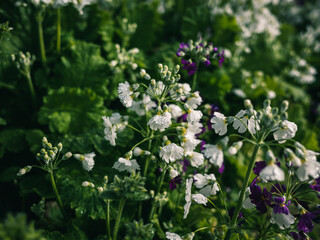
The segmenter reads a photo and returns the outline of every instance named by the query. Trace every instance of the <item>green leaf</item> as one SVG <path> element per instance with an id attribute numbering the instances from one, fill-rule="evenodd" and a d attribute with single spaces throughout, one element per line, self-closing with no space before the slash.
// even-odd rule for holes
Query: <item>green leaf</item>
<path id="1" fill-rule="evenodd" d="M 3 170 L 0 174 L 0 182 L 8 182 L 12 181 L 17 178 L 17 174 L 20 168 L 16 166 L 11 166 L 13 167 L 9 167 Z"/>
<path id="2" fill-rule="evenodd" d="M 38 115 L 39 122 L 42 124 L 48 124 L 51 131 L 53 132 L 74 134 L 83 132 L 91 129 L 97 127 L 101 120 L 101 116 L 105 115 L 106 111 L 103 104 L 103 98 L 98 96 L 93 90 L 86 88 L 82 89 L 78 88 L 73 88 L 63 87 L 58 90 L 50 90 L 48 94 L 44 99 L 44 104 L 41 108 Z"/>
<path id="3" fill-rule="evenodd" d="M 21 129 L 4 129 L 4 130 L 0 132 L 0 142 L 4 147 L 7 150 L 11 152 L 15 152 L 15 153 L 19 152 L 27 147 L 27 143 L 25 137 L 25 131 Z"/>
<path id="4" fill-rule="evenodd" d="M 94 44 L 81 41 L 76 41 L 71 43 L 70 49 L 67 50 L 61 58 L 61 62 L 55 67 L 54 71 L 56 74 L 51 85 L 56 88 L 61 86 L 85 88 L 90 88 L 98 94 L 105 97 L 108 93 L 107 84 L 108 86 L 107 71 L 108 64 L 101 55 L 100 47 Z"/>
<path id="5" fill-rule="evenodd" d="M 6 120 L 0 117 L 0 125 L 6 125 Z"/>

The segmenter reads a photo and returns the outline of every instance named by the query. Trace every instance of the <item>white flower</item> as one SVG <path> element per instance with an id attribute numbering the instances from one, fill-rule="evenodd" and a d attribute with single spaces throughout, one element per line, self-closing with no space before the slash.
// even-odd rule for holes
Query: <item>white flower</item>
<path id="1" fill-rule="evenodd" d="M 186 204 L 184 206 L 184 214 L 183 218 L 185 219 L 187 216 L 189 212 L 191 204 L 191 191 L 193 180 L 194 179 L 190 178 L 186 180 L 186 185 L 185 198 Z"/>
<path id="2" fill-rule="evenodd" d="M 105 139 L 109 141 L 112 146 L 114 146 L 116 145 L 115 140 L 117 138 L 116 131 L 117 130 L 116 125 L 112 125 L 112 124 L 109 117 L 103 116 L 102 118 L 104 121 L 105 130 L 104 128 Z"/>
<path id="3" fill-rule="evenodd" d="M 88 171 L 91 171 L 95 163 L 93 158 L 97 155 L 93 152 L 92 153 L 84 154 L 85 155 L 79 154 L 74 154 L 74 156 L 76 159 L 81 161 L 84 169 Z"/>
<path id="4" fill-rule="evenodd" d="M 217 191 L 219 191 L 219 188 L 217 182 L 214 182 L 213 185 L 208 185 L 201 189 L 199 192 L 200 193 L 206 197 L 208 197 L 212 195 L 216 195 Z"/>
<path id="5" fill-rule="evenodd" d="M 181 116 L 183 113 L 182 109 L 177 105 L 173 104 L 171 104 L 167 107 L 169 107 L 172 117 L 173 118 L 175 119 Z"/>
<path id="6" fill-rule="evenodd" d="M 195 138 L 194 136 L 190 135 L 186 135 L 183 139 L 182 143 L 180 144 L 183 146 L 185 154 L 188 155 L 190 155 L 198 144 L 201 143 L 201 140 Z"/>
<path id="7" fill-rule="evenodd" d="M 292 150 L 287 148 L 284 151 L 285 154 L 287 159 L 292 162 L 293 166 L 297 167 L 301 166 L 302 162 L 300 158 L 296 156 Z"/>
<path id="8" fill-rule="evenodd" d="M 169 112 L 165 111 L 163 114 L 163 115 L 158 114 L 152 117 L 149 121 L 147 125 L 149 125 L 152 130 L 158 130 L 163 131 L 170 126 L 172 122 L 171 121 L 171 114 Z"/>
<path id="9" fill-rule="evenodd" d="M 193 200 L 199 204 L 201 204 L 206 205 L 206 204 L 208 200 L 206 197 L 201 194 L 192 194 L 192 200 Z"/>
<path id="10" fill-rule="evenodd" d="M 283 170 L 275 164 L 273 163 L 275 162 L 272 162 L 269 164 L 264 168 L 262 170 L 259 175 L 260 175 L 261 178 L 268 181 L 282 181 L 285 179 L 285 175 Z"/>
<path id="11" fill-rule="evenodd" d="M 243 208 L 246 209 L 251 209 L 257 207 L 250 201 L 252 200 L 248 197 L 249 195 L 250 193 L 251 195 L 250 187 L 247 187 L 246 192 L 245 191 L 246 198 L 244 202 L 243 203 Z M 240 193 L 239 194 L 240 196 Z"/>
<path id="12" fill-rule="evenodd" d="M 289 228 L 291 224 L 294 224 L 295 219 L 293 215 L 290 212 L 288 215 L 280 213 L 274 213 L 272 210 L 271 215 L 271 217 L 270 222 L 274 224 L 275 222 L 278 225 L 280 229 L 284 230 L 285 228 Z"/>
<path id="13" fill-rule="evenodd" d="M 211 119 L 212 127 L 215 131 L 215 133 L 220 135 L 220 136 L 224 135 L 227 131 L 227 122 L 226 118 L 222 113 L 216 112 L 214 113 L 214 117 Z"/>
<path id="14" fill-rule="evenodd" d="M 170 240 L 182 240 L 182 239 L 178 234 L 169 232 L 166 232 L 166 238 Z"/>
<path id="15" fill-rule="evenodd" d="M 133 96 L 133 92 L 132 88 L 131 88 L 129 83 L 127 81 L 124 83 L 120 83 L 118 87 L 118 90 L 119 98 L 122 104 L 126 107 L 130 107 L 132 106 Z"/>
<path id="16" fill-rule="evenodd" d="M 122 172 L 123 171 L 128 171 L 129 173 L 133 171 L 140 170 L 140 167 L 136 161 L 137 160 L 131 159 L 133 160 L 129 160 L 125 158 L 120 157 L 117 162 L 114 163 L 113 168 L 117 169 L 117 170 Z"/>
<path id="17" fill-rule="evenodd" d="M 176 161 L 177 160 L 182 158 L 184 151 L 182 147 L 178 146 L 174 143 L 171 143 L 161 148 L 159 156 L 168 163 L 171 161 L 172 162 Z"/>
<path id="18" fill-rule="evenodd" d="M 196 167 L 197 167 L 201 166 L 204 162 L 204 158 L 203 154 L 197 152 L 193 152 L 190 154 L 190 158 L 191 166 Z"/>
<path id="19" fill-rule="evenodd" d="M 296 173 L 299 179 L 302 181 L 308 180 L 309 176 L 313 178 L 318 178 L 320 175 L 320 163 L 316 161 L 318 160 L 316 156 L 320 154 L 319 153 L 309 150 L 304 149 L 296 148 L 296 153 L 298 157 L 299 155 L 301 162 L 301 164 Z"/>
<path id="20" fill-rule="evenodd" d="M 191 97 L 187 99 L 186 105 L 187 103 L 192 109 L 196 109 L 202 102 L 202 99 L 198 91 L 196 93 L 195 91 L 192 95 L 191 93 Z"/>
<path id="21" fill-rule="evenodd" d="M 146 111 L 147 109 L 147 111 L 151 109 L 156 107 L 156 103 L 152 101 L 149 95 L 145 94 L 143 94 L 143 99 L 139 101 L 134 101 L 132 102 L 132 106 L 128 109 L 135 112 L 139 116 L 144 116 Z"/>
<path id="22" fill-rule="evenodd" d="M 171 179 L 172 177 L 172 179 L 178 176 L 179 175 L 178 171 L 171 167 L 170 168 L 170 172 L 169 173 Z"/>
<path id="23" fill-rule="evenodd" d="M 206 177 L 205 176 L 205 175 L 198 173 L 200 174 L 195 174 L 193 178 L 194 178 L 194 185 L 198 188 L 202 188 L 209 183 L 208 182 L 208 181 Z"/>
<path id="24" fill-rule="evenodd" d="M 210 162 L 211 163 L 219 167 L 219 169 L 222 165 L 223 161 L 223 153 L 221 147 L 217 145 L 215 145 L 207 144 L 202 147 L 206 148 L 203 150 L 203 152 L 206 158 L 208 158 Z"/>
<path id="25" fill-rule="evenodd" d="M 96 186 L 91 182 L 85 181 L 83 183 L 82 181 L 82 186 L 85 187 L 92 187 L 92 188 Z"/>
<path id="26" fill-rule="evenodd" d="M 283 143 L 287 140 L 284 139 L 290 139 L 294 137 L 296 133 L 297 129 L 297 125 L 295 123 L 285 120 L 281 123 L 281 124 L 278 130 L 273 133 L 274 139 L 277 140 L 282 140 L 277 142 L 282 143 Z"/>
<path id="27" fill-rule="evenodd" d="M 187 121 L 192 124 L 196 122 L 199 122 L 203 115 L 201 111 L 199 110 L 190 110 L 192 109 L 188 110 Z"/>
<path id="28" fill-rule="evenodd" d="M 148 89 L 147 92 L 150 96 L 151 95 L 161 96 L 163 91 L 164 91 L 165 87 L 164 83 L 161 81 L 159 81 L 154 84 L 156 85 L 149 85 L 149 89 L 151 89 L 153 93 L 152 95 Z"/>
<path id="29" fill-rule="evenodd" d="M 255 114 L 249 118 L 246 114 L 246 111 L 244 110 L 240 110 L 235 116 L 235 118 L 233 122 L 233 126 L 236 131 L 237 129 L 239 133 L 244 133 L 247 129 L 253 134 L 255 134 L 257 129 L 258 131 L 260 128 L 259 124 L 258 123 L 255 119 L 254 115 L 256 114 L 255 110 L 254 113 Z"/>
<path id="30" fill-rule="evenodd" d="M 186 130 L 186 135 L 194 136 L 202 131 L 203 124 L 199 122 L 194 122 L 192 123 L 188 123 L 187 132 Z"/>

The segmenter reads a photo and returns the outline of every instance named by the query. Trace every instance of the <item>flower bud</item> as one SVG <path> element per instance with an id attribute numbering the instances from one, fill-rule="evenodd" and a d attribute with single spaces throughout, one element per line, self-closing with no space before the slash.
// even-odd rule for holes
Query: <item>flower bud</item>
<path id="1" fill-rule="evenodd" d="M 253 109 L 253 106 L 250 99 L 245 99 L 244 101 L 244 105 L 246 109 Z"/>
<path id="2" fill-rule="evenodd" d="M 62 158 L 62 160 L 66 160 L 70 158 L 72 155 L 72 153 L 70 152 L 68 152 L 64 154 Z"/>
<path id="3" fill-rule="evenodd" d="M 63 147 L 62 143 L 60 141 L 60 144 L 59 142 L 57 146 L 59 151 L 61 151 Z"/>
<path id="4" fill-rule="evenodd" d="M 289 106 L 289 102 L 286 100 L 284 100 L 281 104 L 281 112 L 286 112 L 287 111 Z"/>
<path id="5" fill-rule="evenodd" d="M 265 99 L 263 103 L 264 108 L 266 108 L 270 106 L 271 104 L 271 103 L 270 99 Z"/>
<path id="6" fill-rule="evenodd" d="M 17 176 L 21 176 L 25 174 L 31 170 L 32 168 L 32 166 L 27 166 L 19 170 L 19 173 L 18 171 Z"/>

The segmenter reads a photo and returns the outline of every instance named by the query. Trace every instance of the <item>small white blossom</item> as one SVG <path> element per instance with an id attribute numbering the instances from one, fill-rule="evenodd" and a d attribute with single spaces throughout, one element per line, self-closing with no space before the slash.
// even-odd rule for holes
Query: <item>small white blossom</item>
<path id="1" fill-rule="evenodd" d="M 214 117 L 211 119 L 212 127 L 215 131 L 215 133 L 220 135 L 220 136 L 224 135 L 227 131 L 227 122 L 226 118 L 222 113 L 216 112 L 214 113 Z"/>
<path id="2" fill-rule="evenodd" d="M 178 234 L 169 232 L 166 232 L 166 238 L 170 240 L 182 240 L 182 239 Z"/>
<path id="3" fill-rule="evenodd" d="M 320 175 L 320 164 L 317 160 L 317 155 L 318 157 L 319 153 L 309 150 L 297 148 L 296 151 L 297 156 L 299 156 L 301 161 L 301 164 L 298 169 L 296 173 L 299 179 L 302 181 L 308 180 L 309 176 L 315 179 L 316 177 L 317 179 Z"/>
<path id="4" fill-rule="evenodd" d="M 195 174 L 193 178 L 194 178 L 194 185 L 198 188 L 202 188 L 209 183 L 208 182 L 208 181 L 206 177 L 205 176 L 205 175 L 198 173 L 199 174 Z"/>
<path id="5" fill-rule="evenodd" d="M 246 114 L 246 111 L 244 110 L 240 110 L 235 116 L 235 118 L 233 122 L 233 126 L 235 130 L 236 130 L 240 133 L 242 133 L 246 132 L 247 128 L 252 134 L 256 134 L 256 130 L 260 130 L 260 128 L 259 124 L 255 119 L 254 115 L 249 118 Z M 256 114 L 255 110 L 254 113 L 255 114 Z"/>
<path id="6" fill-rule="evenodd" d="M 185 219 L 187 216 L 189 212 L 191 204 L 191 191 L 193 180 L 194 179 L 190 178 L 186 180 L 186 185 L 185 198 L 186 204 L 184 206 L 184 214 L 183 218 Z"/>
<path id="7" fill-rule="evenodd" d="M 198 91 L 196 93 L 195 91 L 192 95 L 191 93 L 191 97 L 188 98 L 186 104 L 188 104 L 192 109 L 196 109 L 202 102 L 202 99 Z"/>
<path id="8" fill-rule="evenodd" d="M 170 172 L 169 173 L 171 179 L 172 177 L 172 179 L 178 176 L 179 175 L 178 171 L 171 167 L 170 168 Z"/>
<path id="9" fill-rule="evenodd" d="M 117 170 L 122 172 L 123 171 L 128 171 L 130 174 L 133 171 L 140 170 L 140 166 L 138 164 L 135 159 L 129 160 L 125 158 L 120 157 L 117 162 L 114 163 L 113 168 L 117 169 Z"/>
<path id="10" fill-rule="evenodd" d="M 171 114 L 167 111 L 166 110 L 163 114 L 163 115 L 158 114 L 152 117 L 149 121 L 147 125 L 149 125 L 152 130 L 156 130 L 163 131 L 170 126 L 172 122 L 171 121 Z"/>
<path id="11" fill-rule="evenodd" d="M 282 181 L 285 179 L 285 175 L 283 170 L 275 164 L 274 163 L 274 162 L 269 163 L 266 167 L 261 170 L 260 174 L 259 174 L 262 179 L 269 181 Z"/>
<path id="12" fill-rule="evenodd" d="M 159 156 L 168 163 L 173 162 L 177 160 L 182 158 L 184 151 L 182 147 L 178 146 L 174 143 L 171 143 L 161 148 Z"/>
<path id="13" fill-rule="evenodd" d="M 199 166 L 203 165 L 204 161 L 204 157 L 203 154 L 197 152 L 194 152 L 190 153 L 190 158 L 191 166 L 195 167 L 199 167 Z"/>
<path id="14" fill-rule="evenodd" d="M 128 82 L 127 81 L 124 83 L 120 83 L 118 87 L 118 90 L 119 98 L 122 104 L 126 107 L 130 107 L 132 106 L 133 96 L 133 90 Z"/>
<path id="15" fill-rule="evenodd" d="M 206 197 L 201 194 L 192 194 L 192 200 L 193 200 L 199 204 L 201 204 L 206 205 L 206 204 L 208 200 Z"/>
<path id="16" fill-rule="evenodd" d="M 238 142 L 234 142 L 230 148 L 229 147 L 228 152 L 231 156 L 232 155 L 238 154 L 237 153 L 241 148 L 243 144 L 243 142 L 241 141 L 236 141 Z"/>
<path id="17" fill-rule="evenodd" d="M 172 117 L 173 118 L 175 119 L 181 116 L 183 113 L 182 109 L 177 105 L 175 104 L 170 104 L 169 107 Z"/>
<path id="18" fill-rule="evenodd" d="M 92 188 L 96 186 L 91 182 L 85 181 L 83 183 L 82 181 L 82 186 L 85 187 L 92 187 Z"/>
<path id="19" fill-rule="evenodd" d="M 91 171 L 94 166 L 95 163 L 93 158 L 97 155 L 93 152 L 92 153 L 84 154 L 85 155 L 79 154 L 74 154 L 74 156 L 76 159 L 81 161 L 84 169 L 88 171 Z"/>
<path id="20" fill-rule="evenodd" d="M 193 151 L 197 145 L 201 143 L 201 140 L 195 138 L 194 136 L 190 135 L 186 135 L 183 139 L 182 143 L 180 144 L 183 146 L 185 154 L 188 155 L 190 155 Z"/>
<path id="21" fill-rule="evenodd" d="M 102 118 L 104 121 L 105 130 L 104 128 L 105 139 L 110 142 L 111 145 L 114 146 L 116 145 L 115 140 L 117 137 L 116 130 L 116 126 L 112 124 L 109 117 L 103 116 Z"/>
<path id="22" fill-rule="evenodd" d="M 187 121 L 192 124 L 196 122 L 199 122 L 203 115 L 201 111 L 199 110 L 188 110 Z"/>
<path id="23" fill-rule="evenodd" d="M 270 222 L 274 224 L 275 222 L 278 225 L 280 229 L 284 230 L 285 228 L 289 228 L 291 224 L 294 224 L 295 219 L 293 215 L 290 212 L 288 215 L 280 213 L 274 213 L 272 210 L 271 215 L 271 217 Z"/>
<path id="24" fill-rule="evenodd" d="M 281 125 L 278 130 L 273 133 L 274 139 L 277 140 L 282 140 L 277 142 L 282 143 L 283 143 L 287 140 L 284 139 L 290 139 L 294 137 L 296 133 L 297 129 L 297 125 L 295 123 L 285 120 L 281 123 Z"/>
<path id="25" fill-rule="evenodd" d="M 32 168 L 32 166 L 27 166 L 25 167 L 20 169 L 18 173 L 17 172 L 17 176 L 21 176 L 25 174 L 31 170 Z"/>
<path id="26" fill-rule="evenodd" d="M 209 159 L 210 163 L 211 163 L 219 167 L 219 168 L 222 166 L 223 160 L 224 159 L 222 150 L 220 146 L 216 145 L 207 144 L 203 146 L 205 149 L 203 151 L 205 157 Z"/>
<path id="27" fill-rule="evenodd" d="M 246 192 L 245 191 L 246 198 L 244 202 L 243 203 L 243 208 L 246 209 L 251 209 L 257 207 L 250 201 L 252 200 L 248 197 L 249 195 L 250 193 L 251 195 L 250 187 L 247 187 Z M 240 191 L 239 194 L 240 196 Z"/>
<path id="28" fill-rule="evenodd" d="M 147 111 L 151 109 L 156 107 L 156 103 L 155 102 L 151 100 L 150 96 L 146 94 L 143 94 L 143 99 L 139 101 L 134 101 L 132 102 L 132 106 L 128 109 L 132 111 L 133 111 L 139 116 L 144 116 L 146 112 Z"/>

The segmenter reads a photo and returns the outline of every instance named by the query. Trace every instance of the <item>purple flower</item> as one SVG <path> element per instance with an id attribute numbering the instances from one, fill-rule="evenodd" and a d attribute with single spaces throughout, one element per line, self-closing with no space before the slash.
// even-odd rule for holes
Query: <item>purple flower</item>
<path id="1" fill-rule="evenodd" d="M 299 221 L 297 225 L 299 231 L 302 231 L 306 233 L 311 232 L 312 232 L 313 228 L 313 225 L 312 220 L 317 216 L 320 214 L 320 211 L 315 211 L 317 212 L 308 212 L 304 214 L 301 215 Z"/>
<path id="2" fill-rule="evenodd" d="M 225 61 L 224 56 L 224 51 L 223 49 L 221 53 L 218 53 L 219 65 L 221 67 L 223 62 Z"/>
<path id="3" fill-rule="evenodd" d="M 259 175 L 262 169 L 266 167 L 266 165 L 267 165 L 265 161 L 257 161 L 259 162 L 255 162 L 255 165 L 253 169 L 254 174 Z"/>
<path id="4" fill-rule="evenodd" d="M 313 183 L 309 186 L 314 190 L 318 192 L 320 192 L 320 177 L 315 179 L 314 179 Z M 318 197 L 319 199 L 319 196 Z"/>
<path id="5" fill-rule="evenodd" d="M 286 205 L 285 202 L 285 198 L 283 197 L 275 197 L 274 200 L 275 204 L 276 203 L 273 209 L 273 212 L 276 213 L 281 213 L 287 215 L 289 214 L 289 211 L 288 206 L 292 203 L 289 201 Z"/>
<path id="6" fill-rule="evenodd" d="M 295 232 L 290 232 L 289 236 L 290 235 L 294 240 L 306 240 L 308 239 L 306 235 L 302 232 L 297 233 Z"/>
<path id="7" fill-rule="evenodd" d="M 173 190 L 177 188 L 177 184 L 181 184 L 182 183 L 182 179 L 180 175 L 177 176 L 169 181 L 169 186 L 170 190 Z"/>
<path id="8" fill-rule="evenodd" d="M 270 205 L 270 201 L 272 196 L 270 192 L 269 192 L 265 187 L 261 193 L 261 187 L 255 184 L 254 184 L 250 186 L 251 195 L 250 193 L 249 197 L 250 199 L 253 204 L 256 205 L 256 209 L 262 213 L 266 213 L 267 211 L 267 205 L 271 206 Z"/>
<path id="9" fill-rule="evenodd" d="M 177 118 L 177 122 L 187 122 L 187 119 L 188 113 L 185 113 L 183 114 L 179 117 Z"/>
<path id="10" fill-rule="evenodd" d="M 205 148 L 204 147 L 205 144 L 206 146 L 206 143 L 203 139 L 200 144 L 200 149 L 201 153 Z"/>
<path id="11" fill-rule="evenodd" d="M 186 61 L 186 60 L 182 58 L 181 61 L 181 62 L 183 65 L 183 69 L 186 69 L 188 73 L 188 75 L 192 75 L 195 74 L 196 70 L 197 72 L 197 67 L 195 62 L 190 61 Z"/>
<path id="12" fill-rule="evenodd" d="M 203 62 L 206 67 L 207 67 L 212 63 L 207 59 Z"/>

